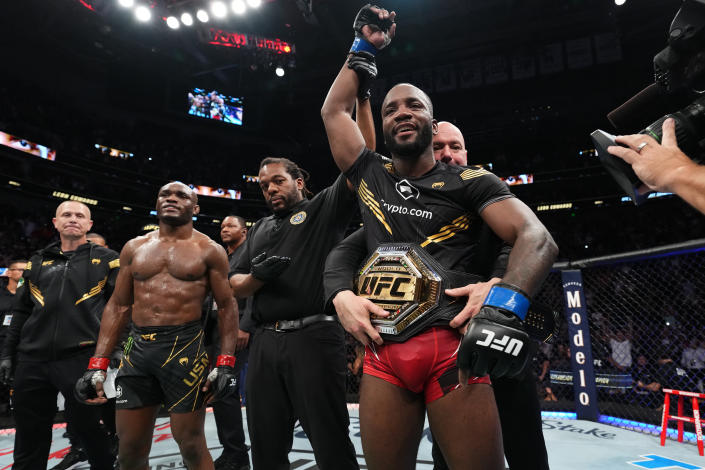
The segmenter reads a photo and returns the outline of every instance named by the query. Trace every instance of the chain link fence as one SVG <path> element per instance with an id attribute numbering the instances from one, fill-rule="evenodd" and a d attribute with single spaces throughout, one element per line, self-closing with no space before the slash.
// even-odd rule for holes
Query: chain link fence
<path id="1" fill-rule="evenodd" d="M 540 290 L 533 299 L 561 313 L 558 334 L 550 344 L 540 344 L 535 356 L 532 360 L 533 368 L 537 381 L 538 395 L 542 405 L 542 409 L 549 411 L 574 411 L 575 407 L 573 398 L 572 371 L 568 337 L 568 327 L 564 319 L 564 309 L 562 281 L 560 271 L 554 270 L 549 273 Z"/>
<path id="2" fill-rule="evenodd" d="M 581 270 L 584 291 L 589 318 L 593 361 L 599 410 L 602 421 L 653 434 L 660 431 L 664 400 L 663 387 L 703 393 L 705 385 L 705 332 L 702 328 L 705 312 L 705 240 L 696 240 L 689 243 L 570 263 L 570 268 Z M 572 383 L 573 377 L 567 326 L 563 320 L 558 337 L 552 345 L 545 345 L 535 361 L 549 361 L 550 379 L 538 382 L 543 409 L 569 411 L 575 409 Z M 565 310 L 559 270 L 550 274 L 536 298 L 565 314 Z M 685 399 L 684 415 L 692 416 L 690 404 Z M 676 414 L 676 403 L 672 400 L 670 414 Z M 686 431 L 694 432 L 693 424 L 685 424 Z M 546 392 L 546 386 L 555 394 L 555 399 Z M 541 367 L 534 365 L 539 380 Z"/>
<path id="3" fill-rule="evenodd" d="M 586 262 L 582 268 L 587 307 L 590 315 L 591 334 L 596 376 L 604 379 L 603 384 L 598 380 L 598 403 L 601 414 L 637 422 L 632 427 L 644 432 L 654 433 L 654 425 L 660 428 L 664 401 L 663 387 L 702 393 L 705 374 L 705 336 L 702 327 L 705 314 L 705 274 L 704 270 L 705 249 L 701 240 L 692 244 L 670 247 L 655 251 Z M 685 415 L 692 416 L 690 405 L 686 404 Z M 669 414 L 676 414 L 674 402 Z M 694 431 L 692 425 L 686 425 L 686 431 Z"/>

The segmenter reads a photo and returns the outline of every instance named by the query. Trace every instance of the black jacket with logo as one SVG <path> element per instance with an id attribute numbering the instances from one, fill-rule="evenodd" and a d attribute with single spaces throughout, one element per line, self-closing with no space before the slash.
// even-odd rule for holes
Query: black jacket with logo
<path id="1" fill-rule="evenodd" d="M 89 242 L 80 246 L 72 253 L 62 253 L 59 241 L 39 251 L 32 256 L 23 274 L 24 282 L 17 292 L 12 310 L 13 316 L 2 352 L 2 358 L 17 356 L 18 361 L 43 361 L 60 359 L 96 346 L 103 309 L 113 291 L 119 267 L 119 257 L 116 252 Z"/>

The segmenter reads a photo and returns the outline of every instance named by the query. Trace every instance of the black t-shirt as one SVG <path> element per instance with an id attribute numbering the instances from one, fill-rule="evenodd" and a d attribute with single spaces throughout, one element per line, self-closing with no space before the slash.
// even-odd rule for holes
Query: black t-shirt
<path id="1" fill-rule="evenodd" d="M 252 317 L 258 323 L 295 319 L 322 313 L 324 308 L 322 277 L 325 260 L 331 249 L 342 240 L 353 213 L 355 202 L 354 194 L 348 189 L 346 179 L 341 175 L 333 184 L 310 199 L 299 202 L 287 214 L 273 215 L 260 219 L 250 230 L 241 256 L 233 273 L 246 274 L 251 271 L 251 260 L 261 253 L 271 256 L 286 256 L 292 259 L 291 264 L 278 278 L 263 285 L 254 295 Z"/>
<path id="2" fill-rule="evenodd" d="M 12 305 L 16 296 L 6 288 L 0 288 L 0 348 L 7 333 L 7 328 L 9 327 L 12 315 Z"/>
<path id="3" fill-rule="evenodd" d="M 467 272 L 478 272 L 477 265 L 481 263 L 477 248 L 481 234 L 482 220 L 479 215 L 489 204 L 513 197 L 506 184 L 493 174 L 479 167 L 450 166 L 440 161 L 427 173 L 417 178 L 404 177 L 396 174 L 389 160 L 368 149 L 364 149 L 360 156 L 346 174 L 357 190 L 369 250 L 384 242 L 406 242 L 419 244 L 446 268 Z"/>
<path id="4" fill-rule="evenodd" d="M 229 268 L 229 273 L 232 273 L 237 265 L 239 259 L 244 251 L 245 244 L 243 243 L 235 249 L 232 253 L 228 254 Z M 244 314 L 246 307 L 247 299 L 236 299 L 240 318 Z"/>

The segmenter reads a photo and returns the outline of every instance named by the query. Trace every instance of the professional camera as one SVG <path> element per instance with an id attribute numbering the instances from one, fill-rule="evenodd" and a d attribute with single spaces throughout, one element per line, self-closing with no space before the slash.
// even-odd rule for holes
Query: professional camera
<path id="1" fill-rule="evenodd" d="M 648 135 L 660 142 L 662 135 L 662 124 L 669 116 L 675 120 L 677 141 L 680 148 L 692 158 L 699 159 L 705 142 L 705 0 L 685 0 L 670 25 L 668 45 L 654 57 L 654 83 L 640 92 L 607 116 L 611 123 L 622 133 L 632 133 L 641 123 L 644 116 L 658 115 L 665 106 L 684 106 L 680 110 L 663 116 L 644 128 L 638 133 Z M 643 203 L 651 192 L 639 179 L 627 163 L 607 152 L 607 147 L 614 144 L 615 136 L 601 130 L 596 130 L 591 135 L 601 162 L 605 168 L 636 205 Z"/>

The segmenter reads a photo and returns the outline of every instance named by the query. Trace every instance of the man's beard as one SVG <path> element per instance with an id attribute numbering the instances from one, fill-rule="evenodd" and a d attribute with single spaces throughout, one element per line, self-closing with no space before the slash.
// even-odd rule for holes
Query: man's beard
<path id="1" fill-rule="evenodd" d="M 430 125 L 418 128 L 417 137 L 413 140 L 401 143 L 397 142 L 391 133 L 384 132 L 385 145 L 392 155 L 406 159 L 414 159 L 420 156 L 432 143 L 432 126 Z"/>
<path id="2" fill-rule="evenodd" d="M 279 209 L 275 209 L 270 199 L 265 201 L 272 212 L 276 215 L 284 214 L 291 210 L 291 209 L 298 201 L 296 196 L 296 192 L 291 193 L 282 195 L 283 199 L 283 205 Z"/>

